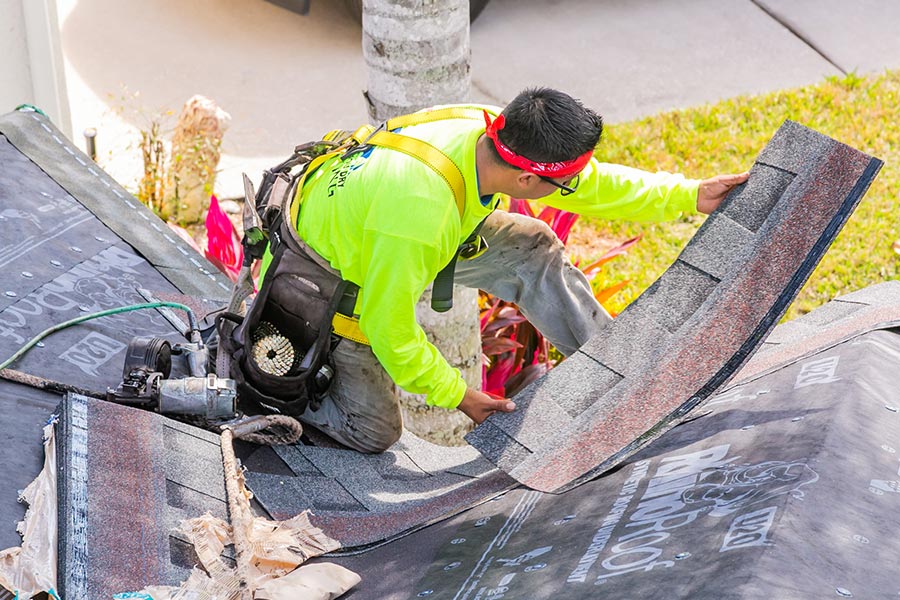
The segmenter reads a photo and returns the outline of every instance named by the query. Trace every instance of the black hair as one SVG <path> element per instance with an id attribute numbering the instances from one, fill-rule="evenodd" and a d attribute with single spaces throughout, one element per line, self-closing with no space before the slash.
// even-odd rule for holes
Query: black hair
<path id="1" fill-rule="evenodd" d="M 505 127 L 498 132 L 499 139 L 514 152 L 534 162 L 554 162 L 571 160 L 596 147 L 602 134 L 603 123 L 600 115 L 585 106 L 578 100 L 562 92 L 550 88 L 538 87 L 527 89 L 518 94 L 502 112 L 505 118 Z M 490 146 L 496 159 L 502 161 L 491 142 Z"/>

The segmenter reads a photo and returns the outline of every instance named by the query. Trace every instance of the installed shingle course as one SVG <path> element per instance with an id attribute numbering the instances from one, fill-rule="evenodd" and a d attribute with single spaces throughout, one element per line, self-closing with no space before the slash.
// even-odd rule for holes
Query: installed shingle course
<path id="1" fill-rule="evenodd" d="M 100 598 L 150 585 L 179 583 L 188 573 L 170 554 L 171 543 L 169 530 L 182 519 L 209 513 L 224 515 L 226 502 L 220 450 L 216 444 L 165 425 L 169 420 L 155 413 L 70 394 L 59 407 L 60 422 L 57 439 L 60 477 L 59 496 L 60 584 L 66 597 Z M 218 459 L 219 475 L 206 473 Z M 166 447 L 191 453 L 186 456 L 178 456 Z M 179 440 L 164 441 L 167 436 L 184 437 Z"/>
<path id="2" fill-rule="evenodd" d="M 303 453 L 300 449 L 303 446 L 289 445 L 284 445 L 280 446 L 274 446 L 273 449 L 295 475 L 318 476 L 326 475 L 314 465 Z"/>
<path id="3" fill-rule="evenodd" d="M 306 476 L 288 477 L 250 472 L 246 474 L 247 484 L 254 492 L 258 501 L 270 512 L 276 511 L 282 514 L 294 515 L 308 509 L 314 511 L 363 511 L 367 509 L 340 482 L 330 477 L 310 477 Z"/>
<path id="4" fill-rule="evenodd" d="M 520 398 L 521 409 L 511 413 L 509 418 L 497 423 L 497 424 L 506 434 L 515 439 L 530 451 L 536 451 L 543 446 L 549 433 L 545 428 L 549 422 L 558 427 L 563 427 L 572 422 L 572 417 L 548 395 L 538 393 L 528 395 L 527 405 L 523 402 L 524 398 Z"/>
<path id="5" fill-rule="evenodd" d="M 490 422 L 486 421 L 466 436 L 466 440 L 480 451 L 485 457 L 502 470 L 508 472 L 532 456 L 531 452 L 502 429 Z"/>

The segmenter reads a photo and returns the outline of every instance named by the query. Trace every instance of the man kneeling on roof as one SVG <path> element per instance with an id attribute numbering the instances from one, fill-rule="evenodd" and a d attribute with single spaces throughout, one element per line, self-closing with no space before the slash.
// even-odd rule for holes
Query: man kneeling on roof
<path id="1" fill-rule="evenodd" d="M 561 242 L 544 222 L 497 208 L 505 198 L 540 199 L 547 205 L 575 213 L 609 219 L 663 221 L 698 212 L 711 213 L 733 187 L 746 181 L 749 174 L 723 175 L 700 181 L 662 172 L 653 173 L 598 161 L 594 154 L 602 133 L 602 117 L 563 92 L 539 87 L 522 92 L 499 114 L 491 107 L 440 107 L 393 120 L 374 137 L 350 152 L 338 153 L 310 166 L 295 195 L 289 221 L 320 262 L 334 270 L 357 291 L 347 315 L 358 320 L 358 327 L 333 348 L 330 359 L 335 375 L 327 390 L 315 396 L 299 417 L 341 443 L 363 452 L 382 452 L 402 435 L 401 411 L 393 387 L 424 395 L 428 404 L 462 411 L 477 424 L 496 411 L 515 411 L 514 401 L 494 398 L 470 387 L 429 341 L 416 320 L 415 307 L 424 290 L 449 264 L 450 282 L 482 290 L 516 304 L 531 323 L 565 355 L 570 355 L 610 320 L 582 272 L 571 263 Z M 397 147 L 397 137 L 417 139 L 411 147 Z M 268 253 L 263 262 L 264 274 L 272 257 Z"/>

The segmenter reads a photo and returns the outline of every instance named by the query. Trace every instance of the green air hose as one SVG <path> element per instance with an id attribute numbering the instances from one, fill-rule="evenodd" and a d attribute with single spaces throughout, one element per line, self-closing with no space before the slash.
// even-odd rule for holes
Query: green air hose
<path id="1" fill-rule="evenodd" d="M 169 302 L 151 302 L 115 308 L 81 316 L 48 328 L 36 336 L 0 365 L 0 370 L 6 369 L 40 341 L 49 335 L 73 325 L 97 318 L 143 309 L 153 309 L 165 307 L 179 309 L 185 311 L 188 315 L 191 331 L 198 331 L 198 324 L 192 310 L 187 306 L 179 303 Z"/>
<path id="2" fill-rule="evenodd" d="M 35 112 L 40 114 L 46 117 L 46 113 L 39 108 L 33 105 L 29 104 L 21 104 L 13 110 L 24 112 Z"/>

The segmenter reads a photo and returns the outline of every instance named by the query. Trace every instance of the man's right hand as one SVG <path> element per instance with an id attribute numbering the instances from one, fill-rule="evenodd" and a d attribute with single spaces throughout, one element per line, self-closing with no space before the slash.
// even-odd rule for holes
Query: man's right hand
<path id="1" fill-rule="evenodd" d="M 505 398 L 494 398 L 484 393 L 468 387 L 461 403 L 456 407 L 465 414 L 477 424 L 482 423 L 487 417 L 496 412 L 511 412 L 515 410 L 516 406 L 513 402 Z"/>

